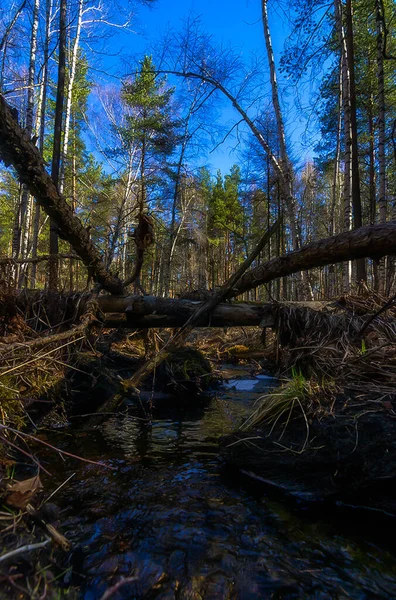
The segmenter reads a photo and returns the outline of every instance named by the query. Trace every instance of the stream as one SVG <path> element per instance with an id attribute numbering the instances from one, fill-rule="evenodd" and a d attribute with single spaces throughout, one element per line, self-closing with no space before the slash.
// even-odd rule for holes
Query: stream
<path id="1" fill-rule="evenodd" d="M 256 399 L 277 383 L 271 377 L 250 375 L 246 368 L 223 366 L 224 384 L 208 402 L 186 413 L 164 409 L 154 412 L 151 421 L 147 420 L 141 407 L 131 404 L 128 414 L 111 416 L 99 429 L 85 431 L 72 427 L 65 430 L 43 432 L 43 438 L 63 449 L 93 460 L 103 460 L 111 469 L 67 459 L 64 463 L 54 452 L 44 452 L 44 463 L 53 476 L 45 480 L 50 491 L 73 475 L 51 500 L 61 509 L 59 529 L 80 550 L 74 554 L 74 579 L 71 583 L 80 585 L 79 597 L 85 600 L 97 600 L 122 577 L 135 577 L 134 581 L 122 586 L 111 596 L 114 600 L 138 598 L 245 599 L 263 598 L 284 599 L 347 599 L 396 598 L 396 579 L 395 548 L 365 536 L 365 523 L 353 528 L 322 511 L 313 515 L 308 511 L 292 509 L 285 503 L 246 489 L 224 472 L 219 456 L 218 439 L 235 429 L 251 411 Z"/>

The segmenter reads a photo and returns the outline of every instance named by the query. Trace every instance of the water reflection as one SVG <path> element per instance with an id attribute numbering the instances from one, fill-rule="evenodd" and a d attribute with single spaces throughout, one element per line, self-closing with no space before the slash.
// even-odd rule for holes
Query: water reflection
<path id="1" fill-rule="evenodd" d="M 132 598 L 251 599 L 256 598 L 359 599 L 396 597 L 396 573 L 393 555 L 367 542 L 342 535 L 336 524 L 328 522 L 327 513 L 313 523 L 293 515 L 283 505 L 265 498 L 256 498 L 224 481 L 218 459 L 218 438 L 235 428 L 246 416 L 261 392 L 256 391 L 257 378 L 245 378 L 246 387 L 255 382 L 251 391 L 242 392 L 231 386 L 194 412 L 154 415 L 149 422 L 138 408 L 126 416 L 112 418 L 98 431 L 70 436 L 68 444 L 88 458 L 111 460 L 115 470 L 106 472 L 92 465 L 83 465 L 66 490 L 59 491 L 58 500 L 64 510 L 62 529 L 71 540 L 82 545 L 85 555 L 83 597 L 87 600 L 97 600 L 110 585 L 124 577 L 136 576 L 136 581 L 120 588 L 114 598 Z M 63 467 L 61 477 L 66 478 L 68 470 Z"/>

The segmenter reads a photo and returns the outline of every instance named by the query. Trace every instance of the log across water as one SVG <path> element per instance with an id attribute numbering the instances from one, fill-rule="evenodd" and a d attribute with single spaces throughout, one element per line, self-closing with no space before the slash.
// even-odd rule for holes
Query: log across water
<path id="1" fill-rule="evenodd" d="M 201 306 L 202 302 L 188 300 L 163 298 L 152 296 L 100 296 L 97 303 L 104 316 L 104 324 L 108 327 L 140 328 L 161 327 L 181 327 L 193 313 Z M 256 303 L 249 302 L 235 302 L 231 303 L 223 303 L 215 307 L 210 315 L 203 316 L 196 326 L 201 327 L 250 326 L 271 327 L 275 326 L 276 314 L 279 307 L 288 304 L 308 307 L 314 310 L 322 310 L 330 306 L 331 302 Z"/>

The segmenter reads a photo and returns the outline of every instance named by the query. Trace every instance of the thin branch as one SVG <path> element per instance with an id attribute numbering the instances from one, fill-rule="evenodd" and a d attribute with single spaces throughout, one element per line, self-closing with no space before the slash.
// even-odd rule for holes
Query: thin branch
<path id="1" fill-rule="evenodd" d="M 0 557 L 0 562 L 3 562 L 18 555 L 40 549 L 46 546 L 50 543 L 51 539 L 47 539 L 44 541 L 39 543 L 31 544 L 26 545 L 19 548 L 1 556 Z"/>

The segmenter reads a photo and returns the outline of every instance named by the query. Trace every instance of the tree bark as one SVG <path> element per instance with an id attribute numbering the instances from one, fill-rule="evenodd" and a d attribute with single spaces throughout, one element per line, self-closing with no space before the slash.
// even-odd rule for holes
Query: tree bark
<path id="1" fill-rule="evenodd" d="M 287 151 L 285 131 L 282 113 L 279 98 L 279 94 L 275 67 L 275 63 L 269 26 L 267 7 L 268 0 L 262 0 L 262 19 L 267 53 L 267 57 L 270 69 L 270 76 L 272 95 L 272 101 L 276 119 L 279 144 L 283 175 L 283 185 L 286 205 L 292 237 L 293 250 L 297 250 L 299 246 L 299 237 L 297 223 L 295 201 L 293 194 L 292 185 L 293 177 L 291 165 Z"/>
<path id="2" fill-rule="evenodd" d="M 43 59 L 42 72 L 42 78 L 40 94 L 40 98 L 37 115 L 36 128 L 36 132 L 39 138 L 38 146 L 41 154 L 43 157 L 44 148 L 45 126 L 45 116 L 47 100 L 48 70 L 49 72 L 49 44 L 51 33 L 52 0 L 46 0 L 45 21 L 45 35 Z M 40 206 L 36 199 L 35 205 L 31 254 L 33 259 L 37 256 L 40 227 Z M 37 272 L 36 263 L 33 263 L 30 278 L 30 287 L 36 288 L 36 274 Z"/>
<path id="3" fill-rule="evenodd" d="M 351 171 L 352 193 L 353 219 L 354 229 L 358 228 L 362 226 L 362 211 L 360 189 L 360 181 L 358 151 L 357 109 L 355 82 L 354 40 L 353 28 L 352 5 L 352 0 L 346 0 L 346 30 L 347 62 L 349 75 L 350 95 L 351 133 L 352 162 L 351 163 L 352 173 Z M 367 278 L 366 273 L 365 260 L 361 258 L 356 261 L 356 274 L 358 285 L 361 281 L 365 282 Z"/>
<path id="4" fill-rule="evenodd" d="M 61 153 L 61 158 L 59 182 L 59 190 L 61 194 L 63 194 L 65 175 L 65 167 L 68 151 L 70 132 L 71 113 L 73 89 L 76 72 L 78 53 L 82 23 L 83 8 L 84 0 L 79 0 L 78 7 L 77 28 L 73 46 L 71 63 L 69 63 L 69 78 L 66 97 L 66 104 L 65 117 L 64 134 L 63 147 Z"/>
<path id="5" fill-rule="evenodd" d="M 61 0 L 59 22 L 59 46 L 57 90 L 55 112 L 54 135 L 51 174 L 52 181 L 57 189 L 59 188 L 60 163 L 61 159 L 62 127 L 64 95 L 66 68 L 66 20 L 67 0 Z M 57 255 L 59 250 L 58 229 L 56 221 L 51 216 L 50 221 L 50 231 L 49 252 L 51 257 L 49 263 L 49 282 L 48 286 L 50 290 L 56 290 L 58 286 L 58 268 L 59 268 Z"/>
<path id="6" fill-rule="evenodd" d="M 299 250 L 272 260 L 246 272 L 230 294 L 229 298 L 235 297 L 247 291 L 277 278 L 282 277 L 304 270 L 350 260 L 369 257 L 376 259 L 386 255 L 396 254 L 396 222 L 363 227 L 328 238 L 317 241 L 305 246 Z"/>
<path id="7" fill-rule="evenodd" d="M 386 128 L 385 97 L 384 55 L 385 51 L 384 32 L 384 17 L 382 8 L 383 4 L 380 0 L 375 0 L 377 35 L 377 71 L 378 93 L 377 97 L 378 113 L 378 155 L 379 177 L 379 194 L 378 198 L 379 214 L 379 223 L 386 223 L 387 213 L 386 186 L 386 159 L 385 150 Z M 387 268 L 385 259 L 382 259 L 379 264 L 379 291 L 383 293 L 386 288 L 386 276 Z"/>
<path id="8" fill-rule="evenodd" d="M 172 299 L 153 296 L 103 296 L 98 298 L 98 304 L 101 311 L 104 315 L 104 327 L 140 328 L 182 327 L 193 314 L 202 307 L 203 302 L 196 302 L 188 300 Z M 238 302 L 221 304 L 214 308 L 211 314 L 204 315 L 196 321 L 195 327 L 255 326 L 268 327 L 274 327 L 275 304 L 258 304 Z"/>
<path id="9" fill-rule="evenodd" d="M 31 136 L 33 131 L 34 113 L 34 90 L 36 66 L 37 44 L 37 36 L 39 20 L 39 0 L 34 0 L 32 28 L 30 50 L 28 83 L 27 98 L 26 123 L 26 131 L 27 135 Z M 23 259 L 27 257 L 31 227 L 31 218 L 33 210 L 33 198 L 25 185 L 22 192 L 21 213 L 21 232 L 20 255 Z M 26 279 L 26 269 L 21 269 L 19 276 L 19 287 L 24 286 Z"/>
<path id="10" fill-rule="evenodd" d="M 334 4 L 335 8 L 336 23 L 339 39 L 341 60 L 340 63 L 341 74 L 340 79 L 343 113 L 344 131 L 344 174 L 343 197 L 343 226 L 345 231 L 350 231 L 352 228 L 352 199 L 351 195 L 352 191 L 351 172 L 352 141 L 351 124 L 350 89 L 350 79 L 348 67 L 346 37 L 343 23 L 342 6 L 341 0 L 335 0 Z M 343 289 L 346 294 L 350 291 L 352 275 L 350 261 L 346 261 L 343 265 Z"/>

